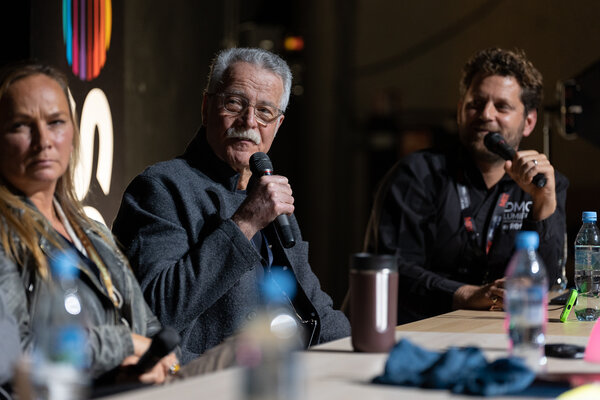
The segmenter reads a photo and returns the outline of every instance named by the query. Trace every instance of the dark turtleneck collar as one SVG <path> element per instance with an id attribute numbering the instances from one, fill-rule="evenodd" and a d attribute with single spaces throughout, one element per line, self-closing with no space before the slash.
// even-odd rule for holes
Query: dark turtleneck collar
<path id="1" fill-rule="evenodd" d="M 206 138 L 206 129 L 203 125 L 189 144 L 184 153 L 178 157 L 184 159 L 193 167 L 201 171 L 215 181 L 221 184 L 231 191 L 236 191 L 240 175 L 214 153 Z"/>

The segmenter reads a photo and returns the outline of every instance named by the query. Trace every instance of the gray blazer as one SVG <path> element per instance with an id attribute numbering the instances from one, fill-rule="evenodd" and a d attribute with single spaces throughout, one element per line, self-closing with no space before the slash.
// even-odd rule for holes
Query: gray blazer
<path id="1" fill-rule="evenodd" d="M 84 231 L 109 270 L 114 285 L 123 299 L 120 310 L 114 306 L 98 276 L 84 263 L 80 263 L 79 290 L 82 304 L 89 330 L 89 352 L 92 362 L 92 376 L 96 377 L 120 365 L 126 356 L 133 354 L 132 332 L 145 336 L 150 337 L 160 329 L 160 324 L 145 302 L 138 284 L 130 268 L 123 255 L 115 249 L 115 244 L 106 243 L 101 236 L 91 228 Z M 31 254 L 22 254 L 23 265 L 18 265 L 9 258 L 0 246 L 0 290 L 3 294 L 7 310 L 14 315 L 18 324 L 22 351 L 28 352 L 32 349 L 36 312 L 44 299 L 43 294 L 48 288 L 48 282 L 42 280 L 35 270 L 34 260 Z M 49 258 L 58 249 L 44 237 L 40 237 L 40 247 Z M 110 232 L 102 225 L 98 223 L 96 229 L 104 231 L 107 237 L 111 237 Z M 58 242 L 66 240 L 57 234 Z"/>
<path id="2" fill-rule="evenodd" d="M 257 281 L 268 263 L 230 218 L 247 196 L 236 190 L 239 175 L 214 155 L 201 130 L 182 157 L 152 166 L 135 178 L 126 190 L 121 207 L 113 226 L 113 231 L 123 246 L 144 292 L 145 298 L 162 323 L 176 328 L 182 336 L 183 362 L 189 361 L 235 333 L 256 314 L 259 297 Z M 274 258 L 273 265 L 291 267 L 298 283 L 296 299 L 303 317 L 317 320 L 319 329 L 315 334 L 313 343 L 323 342 L 349 335 L 351 327 L 342 312 L 332 309 L 332 299 L 321 290 L 319 282 L 308 263 L 308 243 L 303 241 L 296 219 L 292 217 L 290 222 L 298 243 L 290 249 L 284 249 L 274 230 L 266 230 Z"/>

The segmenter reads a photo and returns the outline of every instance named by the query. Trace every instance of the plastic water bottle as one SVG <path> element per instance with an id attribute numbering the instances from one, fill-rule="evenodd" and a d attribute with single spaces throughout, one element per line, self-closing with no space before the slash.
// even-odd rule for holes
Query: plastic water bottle
<path id="1" fill-rule="evenodd" d="M 295 281 L 292 276 L 281 271 L 272 278 L 270 271 L 260 288 L 265 302 L 260 308 L 256 316 L 248 325 L 239 337 L 236 353 L 238 365 L 244 366 L 244 377 L 242 389 L 244 398 L 250 400 L 291 400 L 303 398 L 296 351 L 301 349 L 302 338 L 299 324 L 293 312 L 288 305 L 295 291 Z"/>
<path id="2" fill-rule="evenodd" d="M 547 319 L 547 302 L 548 282 L 545 267 L 541 259 L 536 252 L 539 244 L 539 237 L 537 233 L 525 231 L 518 234 L 516 240 L 516 251 L 508 265 L 505 284 L 510 346 L 511 355 L 522 358 L 533 371 L 539 371 L 543 369 L 546 363 L 546 359 L 544 350 Z"/>
<path id="3" fill-rule="evenodd" d="M 579 231 L 575 241 L 575 284 L 578 291 L 577 303 L 574 308 L 577 319 L 583 321 L 592 321 L 597 320 L 600 315 L 600 299 L 599 295 L 600 277 L 600 233 L 596 224 L 597 216 L 596 212 L 589 211 L 585 211 L 582 215 L 583 224 Z"/>
<path id="4" fill-rule="evenodd" d="M 34 323 L 35 340 L 32 358 L 32 381 L 36 399 L 63 400 L 71 400 L 84 399 L 88 397 L 89 380 L 89 361 L 87 341 L 87 334 L 84 323 L 82 305 L 79 295 L 77 284 L 78 269 L 76 268 L 74 254 L 67 252 L 58 254 L 51 264 L 53 283 L 47 293 L 40 293 L 40 307 Z"/>

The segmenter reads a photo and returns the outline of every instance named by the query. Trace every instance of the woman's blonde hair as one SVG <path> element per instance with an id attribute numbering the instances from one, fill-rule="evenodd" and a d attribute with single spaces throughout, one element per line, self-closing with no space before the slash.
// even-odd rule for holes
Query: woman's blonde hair
<path id="1" fill-rule="evenodd" d="M 0 216 L 2 220 L 0 226 L 0 240 L 5 253 L 22 267 L 26 261 L 25 254 L 31 253 L 34 259 L 37 271 L 44 278 L 48 276 L 48 262 L 40 247 L 39 242 L 41 235 L 60 247 L 52 233 L 53 229 L 48 221 L 39 213 L 35 207 L 22 199 L 4 178 L 0 174 Z M 81 203 L 77 199 L 74 184 L 74 171 L 78 158 L 80 137 L 75 116 L 75 111 L 69 106 L 71 123 L 73 127 L 73 147 L 68 166 L 64 174 L 58 179 L 55 191 L 55 196 L 61 205 L 68 219 L 73 222 L 90 226 L 94 225 L 84 213 Z M 58 83 L 62 89 L 68 103 L 71 104 L 67 80 L 65 76 L 53 67 L 34 63 L 22 63 L 7 67 L 0 72 L 0 107 L 2 107 L 3 100 L 12 84 L 22 79 L 36 75 L 45 75 Z"/>

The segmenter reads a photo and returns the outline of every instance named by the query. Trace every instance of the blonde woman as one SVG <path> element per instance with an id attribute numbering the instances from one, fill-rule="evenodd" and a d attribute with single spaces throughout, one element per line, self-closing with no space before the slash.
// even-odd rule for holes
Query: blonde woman
<path id="1" fill-rule="evenodd" d="M 0 76 L 0 288 L 6 301 L 7 308 L 17 319 L 22 350 L 28 352 L 33 344 L 33 319 L 40 302 L 41 289 L 50 284 L 49 262 L 53 254 L 62 249 L 70 249 L 79 256 L 79 282 L 82 304 L 89 322 L 89 352 L 93 377 L 97 378 L 135 362 L 149 347 L 150 339 L 160 328 L 159 322 L 146 305 L 139 287 L 124 257 L 117 248 L 106 228 L 86 217 L 74 193 L 73 170 L 76 163 L 79 135 L 69 103 L 66 78 L 53 68 L 34 64 L 25 64 L 4 69 Z M 177 362 L 175 354 L 168 354 L 150 371 L 138 377 L 141 382 L 161 383 Z"/>

